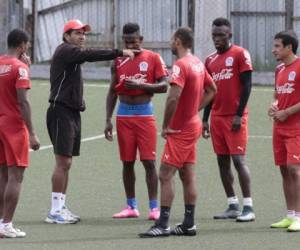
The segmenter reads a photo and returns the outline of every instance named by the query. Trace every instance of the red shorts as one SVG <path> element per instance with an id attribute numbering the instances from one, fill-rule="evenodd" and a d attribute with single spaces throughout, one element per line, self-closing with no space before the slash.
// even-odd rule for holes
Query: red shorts
<path id="1" fill-rule="evenodd" d="M 117 116 L 116 121 L 117 135 L 119 147 L 120 155 L 120 159 L 123 161 L 135 161 L 137 157 L 137 148 L 140 156 L 140 160 L 156 160 L 156 154 L 157 132 L 155 119 L 153 115 L 151 116 L 139 116 L 121 117 Z"/>
<path id="2" fill-rule="evenodd" d="M 221 155 L 243 155 L 246 153 L 246 149 L 248 138 L 248 125 L 247 127 L 248 119 L 248 114 L 242 116 L 242 122 L 240 130 L 235 132 L 231 130 L 232 126 L 232 123 L 234 116 L 219 116 L 211 115 L 211 125 L 210 127 L 213 147 L 216 154 Z"/>
<path id="3" fill-rule="evenodd" d="M 199 138 L 202 132 L 202 128 L 201 123 L 197 122 L 188 128 L 186 128 L 179 133 L 176 133 L 167 135 L 166 143 L 164 149 L 162 156 L 161 161 L 166 164 L 171 165 L 177 168 L 182 168 L 186 164 L 195 164 L 196 160 L 196 145 Z"/>
<path id="4" fill-rule="evenodd" d="M 273 149 L 275 164 L 279 166 L 296 165 L 300 165 L 300 130 L 293 130 L 279 129 L 273 128 Z"/>
<path id="5" fill-rule="evenodd" d="M 29 166 L 29 137 L 27 129 L 23 124 L 19 126 L 0 126 L 0 165 L 24 167 L 25 168 Z M 7 124 L 12 124 L 11 122 Z"/>

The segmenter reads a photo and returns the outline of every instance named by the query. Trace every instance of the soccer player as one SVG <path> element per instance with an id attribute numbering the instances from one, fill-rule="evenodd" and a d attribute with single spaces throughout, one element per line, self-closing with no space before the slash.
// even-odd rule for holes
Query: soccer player
<path id="1" fill-rule="evenodd" d="M 28 98 L 28 91 L 31 86 L 29 75 L 29 69 L 27 65 L 20 60 L 28 62 L 26 54 L 29 46 L 29 37 L 23 30 L 15 29 L 8 34 L 7 41 L 8 50 L 6 55 L 0 56 L 0 238 L 4 237 L 9 238 L 16 238 L 25 237 L 26 233 L 14 227 L 12 221 L 16 207 L 18 203 L 24 172 L 29 165 L 29 147 L 35 150 L 39 149 L 40 144 L 33 127 L 31 119 L 31 107 Z"/>
<path id="2" fill-rule="evenodd" d="M 90 26 L 86 24 L 82 24 L 79 20 L 70 20 L 64 25 L 63 36 L 63 43 L 57 47 L 52 59 L 50 71 L 50 81 L 51 85 L 49 101 L 50 105 L 47 112 L 47 127 L 50 138 L 53 145 L 56 163 L 52 177 L 52 190 L 51 209 L 45 221 L 49 223 L 66 224 L 75 223 L 80 220 L 79 216 L 72 213 L 68 209 L 65 204 L 69 172 L 72 162 L 72 157 L 79 155 L 80 151 L 81 129 L 81 119 L 80 112 L 85 111 L 85 103 L 83 97 L 83 81 L 81 73 L 81 64 L 87 61 L 92 62 L 106 60 L 111 60 L 119 56 L 125 56 L 134 57 L 134 51 L 126 50 L 110 50 L 90 49 L 84 48 L 86 37 L 86 32 L 91 30 Z"/>
<path id="3" fill-rule="evenodd" d="M 222 219 L 233 218 L 240 222 L 246 222 L 255 220 L 251 195 L 250 182 L 250 173 L 248 168 L 245 163 L 245 156 L 248 137 L 248 129 L 247 125 L 248 115 L 247 103 L 251 90 L 251 76 L 252 68 L 250 55 L 247 50 L 231 43 L 232 32 L 230 22 L 224 18 L 218 18 L 213 21 L 212 28 L 212 38 L 217 51 L 206 58 L 205 65 L 209 73 L 217 85 L 218 91 L 211 105 L 206 108 L 203 117 L 203 137 L 208 138 L 211 132 L 213 147 L 216 154 L 222 183 L 227 197 L 228 207 L 226 211 L 218 215 L 214 215 L 214 219 Z M 234 178 L 231 168 L 231 158 L 237 172 L 243 197 L 243 209 L 241 214 L 239 208 L 239 202 L 233 187 Z M 212 108 L 211 123 L 210 131 L 209 129 L 208 119 Z"/>
<path id="4" fill-rule="evenodd" d="M 142 48 L 143 37 L 140 33 L 139 25 L 135 23 L 128 23 L 123 26 L 123 34 L 122 38 L 126 49 L 136 49 L 142 51 L 132 60 L 125 58 L 117 58 L 112 66 L 112 78 L 110 88 L 107 95 L 106 108 L 106 122 L 105 135 L 107 140 L 112 141 L 113 137 L 112 131 L 113 127 L 111 120 L 118 96 L 120 102 L 118 107 L 116 123 L 120 157 L 123 164 L 123 180 L 127 201 L 127 207 L 120 212 L 113 215 L 114 218 L 120 218 L 139 217 L 139 213 L 135 193 L 135 175 L 134 166 L 138 149 L 140 158 L 144 166 L 146 174 L 146 180 L 148 191 L 150 209 L 148 219 L 155 220 L 159 218 L 159 211 L 157 201 L 157 195 L 158 179 L 155 166 L 157 133 L 155 120 L 151 100 L 154 93 L 165 93 L 167 90 L 167 71 L 164 63 L 159 54 L 153 52 Z"/>
<path id="5" fill-rule="evenodd" d="M 164 115 L 162 131 L 161 136 L 167 140 L 162 157 L 159 177 L 161 186 L 161 214 L 159 219 L 148 231 L 140 234 L 140 237 L 153 237 L 168 236 L 171 234 L 179 236 L 184 235 L 192 236 L 196 234 L 196 226 L 194 222 L 194 213 L 197 194 L 196 181 L 196 176 L 194 170 L 194 166 L 196 159 L 196 144 L 201 134 L 202 126 L 198 111 L 208 104 L 212 99 L 216 91 L 216 86 L 200 60 L 192 54 L 192 50 L 194 39 L 192 30 L 189 28 L 179 28 L 174 34 L 172 38 L 171 45 L 173 54 L 177 56 L 178 60 L 174 64 L 172 70 L 172 76 L 170 82 L 170 88 L 166 103 Z M 174 175 L 178 170 L 183 187 L 185 209 L 184 220 L 171 231 L 168 223 L 170 214 L 171 205 L 175 195 L 174 180 Z"/>
<path id="6" fill-rule="evenodd" d="M 275 78 L 275 101 L 269 110 L 268 115 L 274 119 L 273 132 L 273 148 L 275 164 L 279 166 L 282 178 L 283 189 L 287 208 L 287 214 L 285 218 L 278 222 L 271 225 L 272 228 L 287 228 L 287 230 L 293 232 L 300 231 L 300 142 L 300 58 L 296 56 L 298 45 L 298 39 L 296 35 L 293 31 L 282 31 L 275 35 L 273 49 L 272 51 L 276 60 L 283 62 L 276 67 Z"/>

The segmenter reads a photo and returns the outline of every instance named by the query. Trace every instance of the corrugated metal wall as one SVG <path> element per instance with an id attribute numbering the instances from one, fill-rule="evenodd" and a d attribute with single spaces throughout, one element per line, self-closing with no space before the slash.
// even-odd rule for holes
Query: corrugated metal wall
<path id="1" fill-rule="evenodd" d="M 300 1 L 294 1 L 294 6 L 293 10 L 294 12 L 294 16 L 293 20 L 294 20 L 293 24 L 293 28 L 298 35 L 300 34 Z"/>
<path id="2" fill-rule="evenodd" d="M 188 0 L 94 0 L 75 0 L 71 1 L 61 0 L 38 0 L 38 20 L 36 56 L 38 61 L 49 61 L 57 45 L 61 42 L 63 25 L 67 20 L 77 18 L 91 25 L 92 31 L 89 35 L 88 41 L 91 45 L 103 47 L 112 47 L 116 44 L 121 47 L 121 39 L 122 26 L 128 21 L 140 23 L 141 31 L 144 37 L 144 47 L 152 49 L 160 53 L 169 66 L 172 62 L 172 56 L 169 47 L 169 42 L 171 34 L 175 31 L 178 26 L 187 24 L 188 15 L 187 10 L 187 4 Z M 116 32 L 116 37 L 113 33 Z"/>
<path id="3" fill-rule="evenodd" d="M 211 37 L 211 33 L 212 21 L 216 18 L 221 17 L 227 17 L 228 13 L 227 8 L 227 0 L 215 0 L 213 1 L 196 1 L 195 4 L 195 54 L 199 56 L 203 60 L 211 53 L 215 50 Z"/>
<path id="4" fill-rule="evenodd" d="M 12 29 L 19 28 L 24 28 L 25 24 L 24 20 L 23 7 L 23 2 L 24 1 L 21 0 L 17 1 L 0 1 L 0 34 L 1 32 L 0 41 L 0 53 L 4 53 L 6 49 L 6 38 L 8 34 Z"/>
<path id="5" fill-rule="evenodd" d="M 231 19 L 233 27 L 233 38 L 234 43 L 238 44 L 248 49 L 251 53 L 255 68 L 260 70 L 269 69 L 273 69 L 276 63 L 273 58 L 271 51 L 274 36 L 276 33 L 285 29 L 285 19 L 286 13 L 285 4 L 285 0 L 238 0 L 229 0 L 229 4 Z"/>
<path id="6" fill-rule="evenodd" d="M 144 47 L 152 49 L 160 53 L 169 66 L 172 62 L 172 57 L 169 47 L 170 36 L 178 27 L 187 25 L 188 20 L 188 0 L 35 0 L 38 5 L 36 56 L 38 62 L 50 60 L 55 48 L 61 42 L 63 24 L 69 19 L 77 18 L 91 25 L 93 29 L 88 38 L 90 45 L 109 48 L 122 45 L 121 39 L 122 26 L 129 21 L 139 23 L 144 37 Z M 294 2 L 293 9 L 295 18 L 293 19 L 294 29 L 300 35 L 300 1 L 291 0 L 195 0 L 195 53 L 203 59 L 213 50 L 211 38 L 211 23 L 214 18 L 225 15 L 231 19 L 233 27 L 233 42 L 250 50 L 256 70 L 271 70 L 276 63 L 271 53 L 274 33 L 286 29 L 287 3 Z"/>

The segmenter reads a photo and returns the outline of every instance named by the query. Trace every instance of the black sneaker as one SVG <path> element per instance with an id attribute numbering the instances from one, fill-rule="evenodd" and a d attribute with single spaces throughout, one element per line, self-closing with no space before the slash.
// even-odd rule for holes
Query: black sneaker
<path id="1" fill-rule="evenodd" d="M 213 218 L 216 219 L 235 219 L 242 213 L 239 210 L 239 205 L 237 204 L 230 204 L 228 208 L 222 213 L 214 216 Z"/>
<path id="2" fill-rule="evenodd" d="M 243 209 L 242 214 L 237 217 L 236 221 L 239 222 L 250 222 L 255 220 L 255 214 L 253 208 L 250 206 L 244 206 Z"/>
<path id="3" fill-rule="evenodd" d="M 182 224 L 177 224 L 176 226 L 171 232 L 172 235 L 181 236 L 195 236 L 196 234 L 196 225 L 191 226 L 193 227 L 188 228 L 186 227 Z"/>
<path id="4" fill-rule="evenodd" d="M 154 225 L 148 230 L 144 233 L 140 233 L 139 236 L 139 237 L 144 238 L 161 237 L 165 237 L 170 236 L 170 231 L 171 233 L 170 227 L 166 228 L 162 228 L 162 227 L 158 225 Z"/>

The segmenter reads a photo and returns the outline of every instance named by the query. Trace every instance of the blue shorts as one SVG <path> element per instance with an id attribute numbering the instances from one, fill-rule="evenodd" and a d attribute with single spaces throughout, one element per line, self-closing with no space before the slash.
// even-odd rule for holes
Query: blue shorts
<path id="1" fill-rule="evenodd" d="M 153 115 L 153 106 L 152 102 L 149 102 L 144 104 L 140 104 L 132 105 L 121 102 L 120 101 L 117 112 L 117 116 L 149 116 Z"/>

